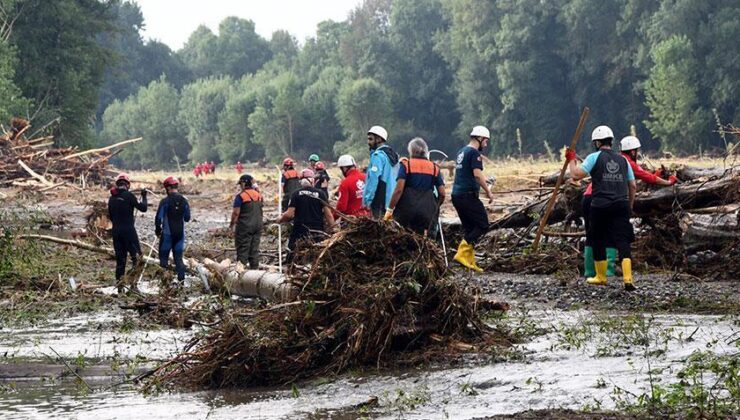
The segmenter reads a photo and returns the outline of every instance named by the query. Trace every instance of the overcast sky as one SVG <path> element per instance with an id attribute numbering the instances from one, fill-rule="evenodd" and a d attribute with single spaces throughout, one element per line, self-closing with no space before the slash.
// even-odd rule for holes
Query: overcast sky
<path id="1" fill-rule="evenodd" d="M 302 43 L 305 38 L 315 34 L 316 25 L 323 20 L 343 21 L 355 6 L 361 3 L 361 0 L 151 0 L 136 0 L 140 7 L 144 16 L 145 24 L 144 37 L 162 41 L 175 50 L 179 49 L 187 40 L 190 34 L 201 24 L 205 24 L 216 33 L 221 20 L 230 15 L 253 20 L 256 25 L 256 31 L 268 40 L 276 29 L 286 29 Z"/>

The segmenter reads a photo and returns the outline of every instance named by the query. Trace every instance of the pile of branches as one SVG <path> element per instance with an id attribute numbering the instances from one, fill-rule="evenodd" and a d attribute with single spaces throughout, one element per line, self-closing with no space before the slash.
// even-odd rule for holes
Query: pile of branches
<path id="1" fill-rule="evenodd" d="M 536 251 L 528 247 L 534 236 L 533 229 L 528 229 L 521 232 L 512 229 L 497 232 L 484 238 L 479 247 L 485 254 L 484 267 L 487 271 L 524 274 L 540 274 L 549 275 L 553 274 L 578 276 L 577 268 L 581 263 L 577 246 L 578 238 L 567 240 L 548 240 L 540 245 Z"/>
<path id="2" fill-rule="evenodd" d="M 54 141 L 53 136 L 49 136 L 27 139 L 26 134 L 31 126 L 27 120 L 14 117 L 11 121 L 11 129 L 0 137 L 0 183 L 8 184 L 22 187 L 38 187 L 44 189 L 49 189 L 66 184 L 73 184 L 78 183 L 84 186 L 93 184 L 106 185 L 108 178 L 115 173 L 108 170 L 108 160 L 118 152 L 111 153 L 110 149 L 116 145 L 104 148 L 81 151 L 74 147 L 58 148 L 53 147 Z"/>
<path id="3" fill-rule="evenodd" d="M 457 351 L 470 351 L 479 346 L 509 345 L 508 339 L 482 322 L 477 311 L 481 303 L 477 289 L 470 289 L 448 277 L 440 249 L 432 242 L 402 229 L 395 224 L 359 219 L 319 244 L 303 247 L 296 259 L 300 261 L 311 261 L 311 265 L 290 267 L 290 280 L 300 290 L 296 300 L 259 310 L 226 312 L 210 332 L 191 341 L 182 354 L 153 371 L 148 386 L 175 385 L 202 388 L 240 387 L 284 384 L 305 378 L 338 373 L 354 367 L 414 364 Z"/>
<path id="4" fill-rule="evenodd" d="M 682 182 L 670 187 L 653 186 L 637 195 L 632 215 L 637 240 L 633 243 L 633 257 L 640 270 L 653 269 L 689 274 L 708 279 L 736 279 L 740 274 L 740 259 L 733 258 L 734 252 L 740 245 L 740 167 L 709 168 L 677 167 L 675 173 Z M 552 225 L 544 233 L 550 242 L 534 253 L 529 246 L 532 242 L 532 230 L 538 225 L 546 200 L 540 200 L 516 210 L 491 224 L 491 230 L 480 248 L 490 260 L 484 266 L 493 271 L 533 274 L 552 274 L 577 265 L 584 234 L 579 225 L 573 232 L 572 225 L 578 225 L 581 215 L 580 207 L 584 185 L 565 185 L 547 223 Z"/>

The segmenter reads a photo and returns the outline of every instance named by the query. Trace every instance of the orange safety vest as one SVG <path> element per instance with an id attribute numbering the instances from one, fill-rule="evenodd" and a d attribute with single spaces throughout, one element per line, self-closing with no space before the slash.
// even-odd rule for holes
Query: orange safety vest
<path id="1" fill-rule="evenodd" d="M 440 172 L 439 166 L 427 159 L 417 158 L 411 158 L 409 159 L 402 159 L 401 163 L 404 167 L 407 175 L 412 174 L 421 174 L 430 175 L 436 178 Z"/>
<path id="2" fill-rule="evenodd" d="M 287 179 L 299 178 L 299 176 L 298 172 L 294 169 L 288 169 L 290 170 L 286 170 L 283 172 L 283 176 Z"/>
<path id="3" fill-rule="evenodd" d="M 255 201 L 260 202 L 258 201 L 263 201 L 262 197 L 259 192 L 253 189 L 248 189 L 241 192 L 240 195 L 241 198 L 243 203 L 245 203 Z"/>

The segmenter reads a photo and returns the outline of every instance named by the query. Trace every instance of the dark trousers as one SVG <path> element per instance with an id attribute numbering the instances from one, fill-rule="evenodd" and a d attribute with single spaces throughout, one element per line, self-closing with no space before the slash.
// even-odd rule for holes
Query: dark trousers
<path id="1" fill-rule="evenodd" d="M 237 260 L 246 266 L 248 265 L 251 269 L 255 270 L 259 268 L 259 250 L 261 235 L 261 231 L 250 232 L 237 230 L 235 233 L 235 243 L 237 255 Z"/>
<path id="2" fill-rule="evenodd" d="M 465 241 L 473 245 L 482 236 L 488 231 L 489 222 L 487 213 L 483 204 L 478 197 L 478 193 L 464 193 L 466 194 L 452 195 L 451 201 L 459 216 L 463 229 Z"/>
<path id="3" fill-rule="evenodd" d="M 591 211 L 592 195 L 584 195 L 582 202 L 582 212 L 584 221 L 584 225 L 586 236 L 585 246 L 593 247 L 593 237 L 591 225 Z M 607 248 L 616 248 L 615 243 L 614 245 L 613 241 L 607 240 Z"/>
<path id="4" fill-rule="evenodd" d="M 312 241 L 316 242 L 321 241 L 324 237 L 322 232 L 312 231 L 305 227 L 294 225 L 288 241 L 286 263 L 290 264 L 293 260 L 297 246 L 298 241 Z"/>
<path id="5" fill-rule="evenodd" d="M 135 228 L 128 228 L 130 229 L 113 230 L 112 237 L 116 261 L 115 277 L 118 281 L 125 273 L 127 255 L 128 257 L 130 255 L 133 265 L 135 266 L 141 253 L 139 240 Z"/>
<path id="6" fill-rule="evenodd" d="M 619 259 L 631 258 L 631 244 L 634 240 L 634 232 L 633 227 L 630 221 L 630 212 L 629 203 L 624 201 L 614 203 L 607 207 L 599 208 L 591 206 L 590 211 L 590 220 L 593 244 L 594 258 L 595 261 L 606 261 L 606 247 L 611 244 L 619 251 Z"/>
<path id="7" fill-rule="evenodd" d="M 183 258 L 185 241 L 184 236 L 178 237 L 172 237 L 171 235 L 163 234 L 160 241 L 159 253 L 160 261 L 160 266 L 167 269 L 170 252 L 172 253 L 177 273 L 178 280 L 182 281 L 185 277 L 185 266 Z"/>

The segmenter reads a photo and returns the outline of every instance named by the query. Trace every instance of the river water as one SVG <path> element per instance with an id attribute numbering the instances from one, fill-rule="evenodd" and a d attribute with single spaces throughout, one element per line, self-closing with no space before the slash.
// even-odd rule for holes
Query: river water
<path id="1" fill-rule="evenodd" d="M 173 330 L 117 332 L 107 326 L 122 319 L 120 313 L 106 313 L 53 321 L 41 327 L 4 330 L 0 340 L 0 355 L 4 355 L 0 383 L 0 412 L 2 418 L 65 418 L 98 419 L 121 418 L 244 418 L 249 419 L 288 418 L 357 418 L 356 405 L 377 398 L 378 404 L 368 412 L 374 418 L 472 418 L 546 408 L 579 408 L 598 405 L 606 409 L 614 407 L 611 397 L 615 385 L 640 395 L 646 390 L 648 363 L 653 370 L 664 368 L 653 380 L 673 381 L 682 361 L 693 352 L 709 348 L 718 353 L 733 352 L 732 337 L 737 335 L 737 317 L 685 315 L 645 315 L 640 323 L 619 324 L 626 314 L 567 311 L 529 312 L 526 319 L 549 331 L 517 347 L 521 358 L 499 363 L 464 362 L 461 367 L 429 367 L 393 373 L 349 373 L 333 380 L 316 380 L 298 384 L 292 388 L 163 393 L 145 396 L 132 386 L 110 387 L 123 379 L 123 374 L 141 371 L 147 364 L 134 364 L 131 360 L 163 360 L 177 353 L 194 331 Z M 68 360 L 83 360 L 80 373 L 94 390 L 90 390 L 59 364 L 55 353 Z M 649 346 L 631 345 L 629 340 L 640 334 L 639 327 L 649 339 Z M 645 349 L 654 354 L 648 360 Z"/>

